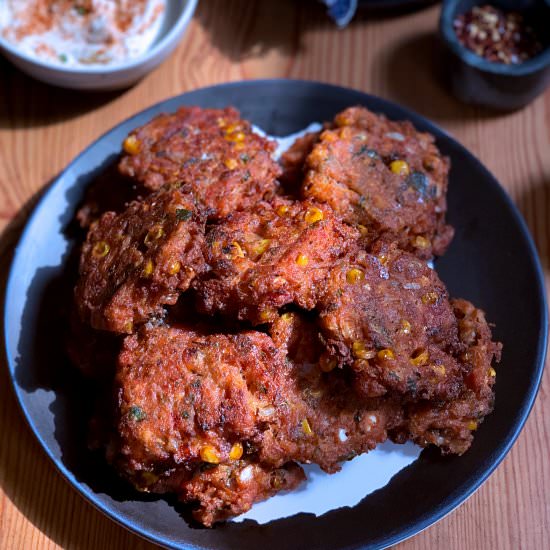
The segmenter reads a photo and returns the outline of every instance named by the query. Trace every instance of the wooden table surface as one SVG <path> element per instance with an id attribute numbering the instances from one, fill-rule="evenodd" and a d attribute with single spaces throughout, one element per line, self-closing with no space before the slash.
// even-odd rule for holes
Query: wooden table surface
<path id="1" fill-rule="evenodd" d="M 26 77 L 0 59 L 0 281 L 3 288 L 13 249 L 27 214 L 38 194 L 76 154 L 112 126 L 145 107 L 176 94 L 212 84 L 243 79 L 281 77 L 319 80 L 352 87 L 402 103 L 435 121 L 471 150 L 497 177 L 520 208 L 535 239 L 546 273 L 550 268 L 550 90 L 522 111 L 502 116 L 459 104 L 447 92 L 438 77 L 438 49 L 434 38 L 439 6 L 394 17 L 360 16 L 346 30 L 338 31 L 315 3 L 286 0 L 255 2 L 247 0 L 201 0 L 195 17 L 178 49 L 163 65 L 130 90 L 119 93 L 90 95 L 50 88 Z M 25 425 L 9 385 L 6 367 L 0 369 L 0 548 L 80 548 L 154 548 L 150 544 L 124 530 L 87 504 L 57 473 Z M 547 549 L 550 544 L 550 373 L 547 369 L 533 412 L 512 451 L 482 488 L 457 510 L 431 528 L 400 545 L 404 549 Z"/>

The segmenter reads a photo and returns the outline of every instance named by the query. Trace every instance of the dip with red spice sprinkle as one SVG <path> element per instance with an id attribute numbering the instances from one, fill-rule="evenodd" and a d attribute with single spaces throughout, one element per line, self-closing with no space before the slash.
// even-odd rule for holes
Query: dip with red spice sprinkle
<path id="1" fill-rule="evenodd" d="M 456 35 L 461 44 L 478 55 L 492 62 L 508 64 L 519 64 L 535 56 L 543 50 L 542 45 L 533 29 L 527 25 L 522 15 L 514 12 L 506 13 L 490 4 L 485 6 L 474 7 L 469 11 L 456 17 L 453 24 Z"/>
<path id="2" fill-rule="evenodd" d="M 14 44 L 25 54 L 58 64 L 69 66 L 112 65 L 138 57 L 150 48 L 157 38 L 161 30 L 165 8 L 165 0 L 0 0 L 0 32 L 3 38 Z"/>

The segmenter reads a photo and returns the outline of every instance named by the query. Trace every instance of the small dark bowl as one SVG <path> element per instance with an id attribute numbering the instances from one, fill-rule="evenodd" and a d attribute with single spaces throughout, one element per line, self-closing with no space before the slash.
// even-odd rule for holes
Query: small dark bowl
<path id="1" fill-rule="evenodd" d="M 450 61 L 447 67 L 449 73 L 451 90 L 463 102 L 500 110 L 513 110 L 523 107 L 544 91 L 550 83 L 550 35 L 544 26 L 550 21 L 550 1 L 544 0 L 444 0 L 442 8 L 440 22 L 440 33 L 449 55 Z M 514 11 L 522 13 L 529 24 L 543 43 L 543 51 L 535 57 L 516 65 L 509 65 L 487 61 L 462 45 L 455 34 L 453 23 L 456 16 L 467 12 L 475 5 L 491 4 L 505 11 Z"/>

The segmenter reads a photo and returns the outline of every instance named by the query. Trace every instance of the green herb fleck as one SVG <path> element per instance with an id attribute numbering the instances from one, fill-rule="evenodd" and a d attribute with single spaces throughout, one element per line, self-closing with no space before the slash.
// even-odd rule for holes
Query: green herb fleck
<path id="1" fill-rule="evenodd" d="M 76 6 L 75 9 L 78 14 L 82 16 L 87 15 L 88 11 L 84 6 Z"/>
<path id="2" fill-rule="evenodd" d="M 145 411 L 138 406 L 132 406 L 129 410 L 128 415 L 130 419 L 135 421 L 138 422 L 143 421 L 146 417 L 147 416 L 145 412 Z"/>
<path id="3" fill-rule="evenodd" d="M 428 191 L 429 182 L 427 176 L 421 172 L 415 171 L 407 178 L 406 182 L 408 186 L 413 188 L 418 191 L 422 195 L 426 195 Z"/>
<path id="4" fill-rule="evenodd" d="M 240 157 L 241 161 L 246 164 L 250 159 L 249 155 L 245 153 L 244 153 L 240 155 Z"/>
<path id="5" fill-rule="evenodd" d="M 358 202 L 359 202 L 359 206 L 363 209 L 366 209 L 368 205 L 368 197 L 361 195 Z"/>
<path id="6" fill-rule="evenodd" d="M 378 154 L 375 150 L 369 148 L 365 145 L 362 145 L 354 154 L 355 157 L 359 157 L 365 155 L 372 159 L 376 159 L 380 158 Z"/>
<path id="7" fill-rule="evenodd" d="M 68 59 L 67 55 L 63 53 L 62 53 L 58 55 L 59 59 L 62 63 L 67 63 Z"/>
<path id="8" fill-rule="evenodd" d="M 375 150 L 371 149 L 367 149 L 366 153 L 368 157 L 372 159 L 376 159 L 380 158 L 378 154 Z"/>
<path id="9" fill-rule="evenodd" d="M 181 417 L 184 419 L 188 419 L 189 417 L 190 416 L 188 411 L 185 410 L 181 412 Z"/>
<path id="10" fill-rule="evenodd" d="M 415 378 L 411 377 L 407 379 L 407 388 L 413 395 L 416 393 L 417 389 L 417 382 Z"/>
<path id="11" fill-rule="evenodd" d="M 250 179 L 251 175 L 249 171 L 247 170 L 243 176 L 242 179 L 244 181 L 248 181 Z"/>
<path id="12" fill-rule="evenodd" d="M 388 373 L 387 374 L 389 378 L 396 381 L 400 381 L 400 377 L 399 376 L 395 371 L 388 371 Z M 407 385 L 409 390 L 413 391 L 413 387 L 409 385 L 409 382 Z"/>
<path id="13" fill-rule="evenodd" d="M 358 157 L 363 155 L 364 154 L 365 154 L 368 149 L 366 145 L 361 145 L 359 149 L 354 153 L 354 157 Z"/>
<path id="14" fill-rule="evenodd" d="M 192 211 L 185 209 L 176 209 L 176 217 L 178 221 L 188 221 L 192 216 Z"/>

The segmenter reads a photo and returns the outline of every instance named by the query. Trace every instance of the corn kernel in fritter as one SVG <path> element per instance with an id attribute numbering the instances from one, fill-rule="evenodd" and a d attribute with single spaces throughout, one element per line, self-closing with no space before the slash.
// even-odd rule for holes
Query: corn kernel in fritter
<path id="1" fill-rule="evenodd" d="M 104 241 L 98 241 L 94 246 L 92 250 L 92 255 L 97 258 L 102 258 L 106 256 L 110 252 L 110 248 L 109 244 Z"/>
<path id="2" fill-rule="evenodd" d="M 212 464 L 220 464 L 220 458 L 218 453 L 216 449 L 211 445 L 206 445 L 201 448 L 200 453 L 201 461 Z"/>
<path id="3" fill-rule="evenodd" d="M 236 442 L 232 447 L 229 454 L 229 458 L 232 460 L 238 460 L 242 457 L 243 453 L 243 446 L 240 442 Z"/>

